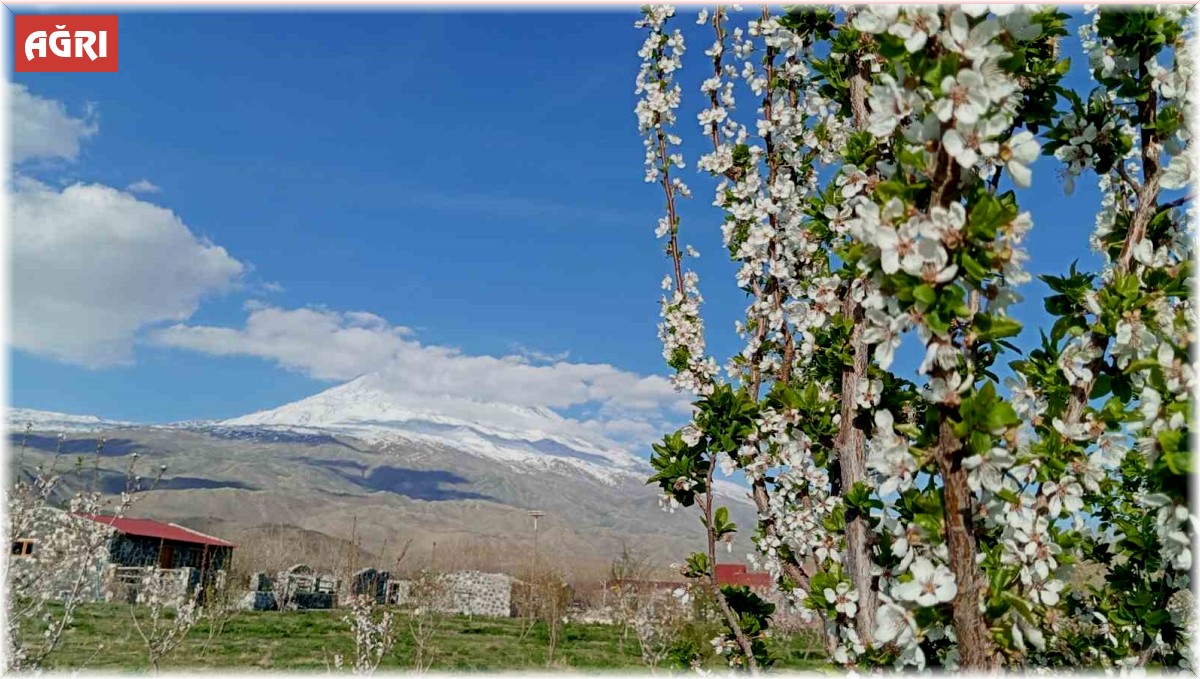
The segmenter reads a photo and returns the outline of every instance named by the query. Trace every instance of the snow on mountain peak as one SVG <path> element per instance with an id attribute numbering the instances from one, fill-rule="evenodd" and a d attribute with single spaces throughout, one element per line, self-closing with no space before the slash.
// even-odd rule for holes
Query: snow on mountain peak
<path id="1" fill-rule="evenodd" d="M 307 398 L 275 408 L 219 422 L 220 426 L 316 429 L 341 433 L 370 441 L 385 442 L 405 439 L 447 444 L 482 456 L 527 463 L 565 462 L 603 477 L 617 471 L 644 471 L 646 463 L 607 438 L 577 421 L 566 418 L 547 408 L 478 401 L 456 397 L 434 397 L 399 392 L 389 387 L 379 374 L 370 373 Z"/>
<path id="2" fill-rule="evenodd" d="M 76 431 L 89 431 L 120 427 L 136 426 L 134 423 L 108 420 L 91 415 L 75 415 L 57 412 L 23 408 L 8 408 L 8 421 L 14 432 L 22 431 L 27 426 L 37 430 Z"/>
<path id="3" fill-rule="evenodd" d="M 272 409 L 222 421 L 183 422 L 170 425 L 141 425 L 91 416 L 18 408 L 8 409 L 10 427 L 15 434 L 28 426 L 38 431 L 88 432 L 117 428 L 147 426 L 153 428 L 209 431 L 233 429 L 255 438 L 266 432 L 305 434 L 342 434 L 386 446 L 414 442 L 448 447 L 507 464 L 512 468 L 533 472 L 553 468 L 571 468 L 607 483 L 628 482 L 643 483 L 651 471 L 647 462 L 577 422 L 545 408 L 454 399 L 433 399 L 399 394 L 387 387 L 378 375 L 368 374 L 310 397 Z M 745 486 L 718 479 L 713 486 L 720 496 L 742 503 L 750 503 Z"/>

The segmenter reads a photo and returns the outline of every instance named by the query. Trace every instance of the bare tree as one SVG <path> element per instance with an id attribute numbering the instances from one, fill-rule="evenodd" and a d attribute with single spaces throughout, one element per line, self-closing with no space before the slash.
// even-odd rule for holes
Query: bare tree
<path id="1" fill-rule="evenodd" d="M 408 625 L 413 644 L 411 659 L 411 667 L 415 672 L 424 673 L 428 671 L 436 657 L 437 649 L 434 643 L 434 638 L 444 624 L 444 609 L 448 588 L 447 581 L 441 574 L 428 570 L 424 570 L 408 581 L 408 590 L 405 598 Z"/>
<path id="2" fill-rule="evenodd" d="M 207 623 L 207 637 L 201 650 L 202 655 L 207 654 L 216 638 L 222 634 L 228 622 L 238 614 L 237 601 L 237 590 L 231 583 L 227 576 L 219 582 L 214 580 L 206 583 L 203 589 L 203 599 L 204 613 Z"/>
<path id="3" fill-rule="evenodd" d="M 514 590 L 518 610 L 526 624 L 525 634 L 539 621 L 547 626 L 547 667 L 553 663 L 556 651 L 562 636 L 563 628 L 572 596 L 572 589 L 565 580 L 562 573 L 552 566 L 542 565 L 528 570 L 520 580 Z"/>
<path id="4" fill-rule="evenodd" d="M 629 548 L 628 544 L 623 542 L 621 555 L 612 561 L 609 573 L 609 580 L 606 584 L 609 603 L 608 608 L 614 623 L 622 628 L 619 643 L 619 650 L 623 655 L 629 634 L 633 629 L 644 600 L 653 593 L 647 581 L 653 569 L 651 560 L 642 552 Z"/>
<path id="5" fill-rule="evenodd" d="M 636 633 L 643 662 L 653 671 L 658 667 L 667 656 L 676 640 L 680 629 L 687 619 L 687 611 L 682 600 L 665 591 L 648 591 L 643 598 L 633 618 L 631 625 Z"/>

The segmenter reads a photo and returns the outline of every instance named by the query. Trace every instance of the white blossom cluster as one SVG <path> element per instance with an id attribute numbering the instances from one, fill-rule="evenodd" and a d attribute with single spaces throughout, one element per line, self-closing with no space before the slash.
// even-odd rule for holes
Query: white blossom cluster
<path id="1" fill-rule="evenodd" d="M 1185 430 L 1191 407 L 1190 397 L 1195 387 L 1195 367 L 1186 352 L 1190 341 L 1194 341 L 1196 315 L 1192 299 L 1185 297 L 1158 297 L 1145 311 L 1129 313 L 1119 321 L 1109 352 L 1116 367 L 1126 371 L 1134 364 L 1146 366 L 1132 373 L 1140 418 L 1127 427 L 1128 434 L 1149 465 L 1153 465 L 1159 453 L 1158 439 L 1167 432 Z M 1130 185 L 1131 177 L 1142 176 L 1141 187 L 1157 178 L 1160 188 L 1174 190 L 1194 187 L 1191 117 L 1187 116 L 1172 137 L 1159 140 L 1156 147 L 1143 149 L 1141 137 L 1131 129 L 1125 132 L 1133 143 L 1124 163 L 1124 174 L 1116 172 L 1098 177 L 1104 208 L 1098 216 L 1094 242 L 1105 240 L 1115 227 L 1115 215 L 1135 213 L 1143 197 Z M 1172 63 L 1164 67 L 1155 59 L 1139 64 L 1113 57 L 1112 46 L 1096 36 L 1094 27 L 1101 14 L 1093 9 L 1093 24 L 1082 27 L 1080 33 L 1094 65 L 1106 78 L 1123 73 L 1135 77 L 1142 73 L 1149 75 L 1161 106 L 1187 100 L 1191 96 L 1195 70 L 1190 39 L 1175 48 Z M 1192 260 L 1192 235 L 1186 230 L 1193 217 L 1190 206 L 1186 217 L 1175 207 L 1169 229 L 1153 240 L 1145 235 L 1132 245 L 1132 256 L 1126 269 L 1143 281 L 1155 270 L 1170 270 Z M 1192 567 L 1191 528 L 1196 519 L 1185 506 L 1175 504 L 1164 495 L 1153 493 L 1138 496 L 1139 503 L 1155 513 L 1159 539 L 1170 564 L 1179 572 L 1188 573 Z M 1110 286 L 1123 264 L 1105 255 L 1106 264 L 1101 278 Z M 1160 9 L 1167 17 L 1184 18 L 1186 8 L 1167 6 Z M 1148 154 L 1158 166 L 1156 177 L 1151 177 L 1142 158 Z M 1165 378 L 1158 387 L 1150 377 L 1155 366 Z M 1093 345 L 1084 349 L 1092 359 L 1102 355 L 1102 350 Z M 1171 403 L 1187 404 L 1185 409 L 1169 409 Z M 1120 445 L 1115 436 L 1110 449 Z"/>
<path id="2" fill-rule="evenodd" d="M 385 610 L 378 614 L 373 597 L 359 594 L 351 599 L 349 612 L 341 619 L 350 626 L 354 642 L 354 652 L 352 672 L 357 675 L 372 675 L 382 661 L 391 651 L 396 639 L 396 630 L 393 610 Z M 342 667 L 346 660 L 338 655 L 334 657 L 336 667 Z"/>
<path id="3" fill-rule="evenodd" d="M 1191 36 L 1166 53 L 1173 61 L 1163 65 L 1157 57 L 1142 61 L 1124 55 L 1110 40 L 1100 37 L 1101 11 L 1092 6 L 1092 20 L 1078 31 L 1094 76 L 1103 85 L 1089 102 L 1102 124 L 1069 115 L 1063 121 L 1073 136 L 1055 154 L 1066 166 L 1068 193 L 1076 176 L 1099 165 L 1103 149 L 1124 138 L 1129 149 L 1097 178 L 1102 198 L 1090 244 L 1105 262 L 1099 277 L 1102 289 L 1085 294 L 1084 309 L 1093 323 L 1103 317 L 1102 296 L 1113 296 L 1118 282 L 1132 275 L 1141 290 L 1156 272 L 1169 274 L 1192 259 L 1191 213 L 1159 197 L 1159 189 L 1180 190 L 1194 186 L 1191 118 L 1187 115 L 1168 138 L 1151 135 L 1151 146 L 1143 148 L 1143 135 L 1137 126 L 1140 106 L 1119 96 L 1114 85 L 1124 79 L 1149 79 L 1155 99 L 1152 115 L 1189 99 L 1194 77 Z M 1130 450 L 1136 450 L 1147 466 L 1153 466 L 1161 453 L 1160 440 L 1187 430 L 1196 373 L 1187 349 L 1195 337 L 1195 308 L 1187 294 L 1180 296 L 1152 295 L 1148 305 L 1126 312 L 1118 320 L 1111 338 L 1085 331 L 1068 339 L 1057 362 L 1067 385 L 1088 391 L 1100 376 L 1098 369 L 1108 364 L 1131 377 L 1135 418 L 1115 432 L 1098 420 L 1095 410 L 1085 407 L 1078 418 L 1052 420 L 1053 431 L 1087 451 L 1073 461 L 1063 482 L 1042 484 L 1042 497 L 1052 511 L 1057 505 L 1075 513 L 1084 508 L 1084 492 L 1099 492 L 1101 480 L 1115 475 Z M 1189 592 L 1195 514 L 1162 492 L 1136 492 L 1130 500 L 1153 516 L 1164 562 L 1171 569 L 1162 575 L 1164 587 Z M 1120 635 L 1150 648 L 1166 649 L 1161 639 L 1146 639 L 1138 624 L 1115 625 L 1100 611 L 1081 606 L 1076 624 L 1089 625 L 1115 646 Z M 1020 377 L 1013 383 L 1023 409 L 1036 419 L 1047 409 L 1046 399 Z M 1130 226 L 1148 209 L 1171 213 L 1166 227 L 1151 236 Z M 1168 6 L 1156 8 L 1161 16 L 1190 28 L 1184 7 Z M 1121 535 L 1109 535 L 1109 549 L 1118 554 Z M 1139 659 L 1117 658 L 1113 663 L 1131 668 Z M 1103 664 L 1110 660 L 1097 649 L 1093 652 Z M 1121 255 L 1113 257 L 1114 237 Z M 1045 590 L 1054 600 L 1059 590 Z"/>
<path id="4" fill-rule="evenodd" d="M 881 140 L 892 140 L 923 156 L 922 168 L 877 167 L 883 177 L 898 177 L 900 172 L 927 171 L 933 183 L 948 182 L 950 191 L 977 178 L 984 182 L 1004 172 L 1018 189 L 1031 185 L 1030 167 L 1041 148 L 1030 132 L 1013 128 L 1023 86 L 998 65 L 1007 55 L 1002 39 L 1029 40 L 1038 37 L 1041 28 L 1027 18 L 1032 8 L 1008 7 L 972 24 L 970 19 L 983 16 L 989 8 L 978 5 L 946 10 L 945 21 L 935 9 L 883 5 L 866 8 L 853 19 L 856 29 L 871 33 L 889 33 L 902 38 L 911 53 L 935 41 L 967 65 L 934 86 L 912 85 L 903 73 L 884 73 L 871 88 L 871 133 Z M 856 177 L 859 168 L 843 167 L 840 181 L 847 208 L 846 223 L 850 237 L 871 247 L 871 257 L 860 262 L 876 275 L 909 274 L 934 291 L 959 284 L 983 298 L 978 311 L 1005 317 L 1007 306 L 1019 298 L 1012 288 L 1030 280 L 1021 263 L 1028 258 L 1020 245 L 1032 222 L 1027 212 L 1001 227 L 993 248 L 1004 255 L 1004 265 L 982 290 L 965 283 L 953 253 L 967 240 L 968 211 L 957 199 L 930 206 L 910 204 L 895 196 L 880 204 Z M 957 592 L 942 537 L 889 518 L 885 523 L 893 533 L 892 550 L 900 565 L 882 578 L 876 642 L 894 642 L 904 648 L 897 662 L 923 668 L 926 659 L 918 644 L 930 634 L 954 636 L 948 629 L 916 629 L 912 610 L 952 600 Z M 978 494 L 979 513 L 987 522 L 1003 526 L 1005 559 L 1022 567 L 1021 585 L 1035 602 L 1042 591 L 1049 606 L 1063 585 L 1050 554 L 1058 549 L 1032 523 L 1049 519 L 1034 514 L 1035 498 L 1018 480 L 1017 451 L 999 445 L 990 452 L 964 460 L 971 490 Z M 905 334 L 914 328 L 926 352 L 918 372 L 930 376 L 922 392 L 929 403 L 953 410 L 977 380 L 968 350 L 953 328 L 931 328 L 926 322 L 927 302 L 920 299 L 909 305 L 880 293 L 877 284 L 864 300 L 867 325 L 863 338 L 873 346 L 876 365 L 887 370 Z M 868 464 L 881 497 L 913 488 L 919 464 L 906 437 L 895 429 L 894 414 L 881 409 L 875 413 L 875 434 L 868 446 Z M 1051 519 L 1075 505 L 1077 484 L 1069 480 L 1047 486 L 1054 490 Z M 1012 636 L 1041 648 L 1045 641 L 1024 616 L 1012 616 Z M 1002 490 L 1019 499 L 1012 506 L 998 500 Z M 938 165 L 939 154 L 944 152 L 958 168 Z"/>
<path id="5" fill-rule="evenodd" d="M 929 639 L 954 639 L 952 627 L 937 624 L 922 626 L 916 623 L 916 609 L 923 607 L 938 606 L 954 599 L 958 590 L 954 576 L 947 566 L 949 556 L 940 534 L 932 534 L 918 523 L 907 523 L 888 512 L 883 516 L 882 529 L 890 533 L 890 549 L 893 557 L 899 559 L 898 565 L 885 571 L 877 565 L 872 572 L 879 579 L 880 605 L 876 615 L 875 643 L 896 644 L 901 650 L 895 662 L 898 667 L 924 668 L 927 660 L 920 644 Z M 918 473 L 917 462 L 911 452 L 912 441 L 896 429 L 892 413 L 884 408 L 875 412 L 875 436 L 868 441 L 868 468 L 873 474 L 880 497 L 890 498 L 913 487 Z M 952 657 L 943 659 L 943 665 L 953 667 Z"/>
<path id="6" fill-rule="evenodd" d="M 729 371 L 752 389 L 785 366 L 801 371 L 814 352 L 813 330 L 822 328 L 840 305 L 841 280 L 827 274 L 814 285 L 814 277 L 829 272 L 820 241 L 805 225 L 806 200 L 819 186 L 811 161 L 834 162 L 837 142 L 843 140 L 848 128 L 830 115 L 837 106 L 820 94 L 806 65 L 813 47 L 772 17 L 750 20 L 746 29 L 732 28 L 728 50 L 737 64 L 721 61 L 728 48 L 719 38 L 705 54 L 714 58 L 714 72 L 700 89 L 710 96 L 710 107 L 698 116 L 702 128 L 714 141 L 713 150 L 701 158 L 699 167 L 718 177 L 713 204 L 724 209 L 723 241 L 737 263 L 736 284 L 750 294 L 750 301 L 738 330 L 746 342 Z M 760 537 L 751 561 L 779 579 L 784 575 L 780 551 L 786 549 L 793 561 L 811 559 L 818 563 L 838 563 L 842 558 L 840 537 L 825 528 L 839 504 L 830 494 L 828 471 L 813 463 L 812 442 L 796 428 L 801 413 L 764 410 L 758 418 L 756 432 L 738 453 L 745 475 L 761 480 L 770 471 L 774 476 L 773 490 L 766 507 L 760 506 L 760 517 L 774 528 Z M 734 87 L 738 81 L 761 102 L 754 134 L 728 114 L 735 108 Z M 789 600 L 805 617 L 813 614 L 803 601 L 809 593 L 798 587 L 789 593 Z M 812 121 L 825 118 L 825 140 L 818 139 Z M 784 92 L 789 86 L 803 90 L 804 96 L 791 101 Z M 735 164 L 735 154 L 740 148 L 744 159 Z M 720 9 L 713 17 L 718 22 L 725 18 Z M 791 355 L 783 348 L 794 341 Z M 828 385 L 821 387 L 832 401 Z M 764 50 L 770 63 L 762 64 Z"/>
<path id="7" fill-rule="evenodd" d="M 668 214 L 659 220 L 655 234 L 660 238 L 669 238 L 668 252 L 674 263 L 675 275 L 664 277 L 660 316 L 663 320 L 658 329 L 664 357 L 673 364 L 683 359 L 672 379 L 676 388 L 699 394 L 710 393 L 717 370 L 714 360 L 705 356 L 704 328 L 699 309 L 703 301 L 698 288 L 698 276 L 692 271 L 683 271 L 681 261 L 683 254 L 678 239 L 679 219 L 675 201 L 691 196 L 688 186 L 679 178 L 671 176 L 671 168 L 684 168 L 683 156 L 677 151 L 682 140 L 670 131 L 675 122 L 682 91 L 671 75 L 681 67 L 681 58 L 686 49 L 683 35 L 678 29 L 669 35 L 665 32 L 666 21 L 676 13 L 672 6 L 658 5 L 645 7 L 644 18 L 635 25 L 647 30 L 647 38 L 638 53 L 642 60 L 636 83 L 636 93 L 639 97 L 636 109 L 640 130 L 644 134 L 646 182 L 661 182 L 666 195 Z M 687 254 L 696 256 L 694 249 L 687 246 Z"/>
<path id="8" fill-rule="evenodd" d="M 809 560 L 822 565 L 843 562 L 843 545 L 839 535 L 827 529 L 831 517 L 839 509 L 839 500 L 831 495 L 828 470 L 813 463 L 811 440 L 793 427 L 801 415 L 795 411 L 780 413 L 767 409 L 759 420 L 759 431 L 768 434 L 763 446 L 777 451 L 774 457 L 759 454 L 754 450 L 753 473 L 765 473 L 769 467 L 775 470 L 776 480 L 764 518 L 769 519 L 774 527 L 772 534 L 762 536 L 758 542 L 759 553 L 748 555 L 753 563 L 779 579 L 784 573 L 779 551 L 785 546 L 793 558 L 800 561 Z M 814 615 L 804 602 L 809 592 L 798 588 L 789 593 L 791 603 L 805 618 Z M 853 611 L 846 614 L 852 618 Z"/>

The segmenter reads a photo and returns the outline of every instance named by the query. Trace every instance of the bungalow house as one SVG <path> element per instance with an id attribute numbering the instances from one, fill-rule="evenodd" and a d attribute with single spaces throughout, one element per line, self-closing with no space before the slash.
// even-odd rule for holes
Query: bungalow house
<path id="1" fill-rule="evenodd" d="M 94 585 L 88 587 L 90 598 L 107 599 L 112 598 L 113 586 L 120 583 L 133 584 L 140 582 L 147 569 L 169 570 L 180 574 L 182 591 L 190 591 L 220 582 L 231 562 L 234 544 L 175 524 L 143 519 L 87 514 L 70 514 L 74 520 L 94 522 L 110 528 L 111 532 L 105 552 L 96 563 Z M 38 560 L 37 538 L 22 537 L 14 540 L 11 549 L 15 567 L 23 568 L 27 556 L 31 562 Z"/>
<path id="2" fill-rule="evenodd" d="M 77 516 L 114 528 L 114 533 L 109 543 L 108 563 L 120 567 L 146 567 L 151 566 L 163 569 L 194 568 L 204 574 L 225 570 L 231 561 L 234 544 L 206 534 L 171 523 L 166 523 L 145 519 L 84 514 Z"/>

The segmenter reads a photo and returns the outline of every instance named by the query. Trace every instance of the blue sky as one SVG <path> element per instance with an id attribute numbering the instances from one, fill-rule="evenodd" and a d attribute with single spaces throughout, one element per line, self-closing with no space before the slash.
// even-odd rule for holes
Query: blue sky
<path id="1" fill-rule="evenodd" d="M 194 14 L 121 13 L 118 74 L 9 74 L 28 96 L 60 103 L 68 116 L 93 127 L 79 139 L 78 152 L 20 161 L 17 174 L 43 183 L 52 198 L 72 183 L 96 184 L 172 211 L 196 239 L 206 239 L 245 268 L 226 285 L 202 285 L 199 299 L 169 320 L 146 322 L 123 334 L 128 354 L 99 361 L 43 350 L 35 337 L 11 352 L 12 405 L 148 422 L 230 417 L 311 395 L 356 371 L 359 366 L 305 361 L 321 344 L 298 345 L 287 357 L 226 355 L 212 349 L 181 348 L 152 339 L 173 323 L 237 333 L 257 308 L 288 312 L 314 307 L 337 322 L 445 355 L 523 357 L 531 365 L 605 365 L 612 384 L 590 398 L 549 399 L 544 405 L 583 419 L 632 409 L 620 385 L 632 384 L 658 407 L 667 407 L 661 380 L 647 377 L 666 374 L 657 340 L 659 282 L 668 267 L 653 233 L 662 194 L 642 182 L 641 149 L 633 108 L 639 34 L 633 7 L 626 12 L 584 13 Z M 1051 158 L 1034 167 L 1034 186 L 1019 195 L 1036 222 L 1028 242 L 1032 274 L 1063 272 L 1076 257 L 1095 268 L 1086 244 L 1098 198 L 1090 177 L 1066 200 Z M 708 206 L 712 182 L 692 172 L 686 177 L 697 196 L 682 209 L 685 239 L 697 245 L 711 348 L 721 361 L 739 347 L 731 326 L 745 305 L 720 246 L 720 215 Z M 701 142 L 695 119 L 707 35 L 685 18 L 690 49 L 681 129 L 690 142 Z M 1040 283 L 1033 284 L 1016 315 L 1026 321 L 1042 320 Z M 147 271 L 146 286 L 171 286 L 172 274 L 161 266 Z M 350 323 L 341 313 L 362 311 L 384 319 Z M 142 179 L 158 187 L 157 193 L 125 191 Z M 129 272 L 148 261 L 131 246 Z M 54 331 L 86 337 L 90 329 L 67 326 Z M 21 223 L 15 224 L 14 257 L 20 257 Z M 33 273 L 52 272 L 58 258 L 50 258 Z M 14 280 L 15 296 L 35 285 Z M 1075 63 L 1074 83 L 1087 79 Z M 515 402 L 539 406 L 526 394 Z"/>

